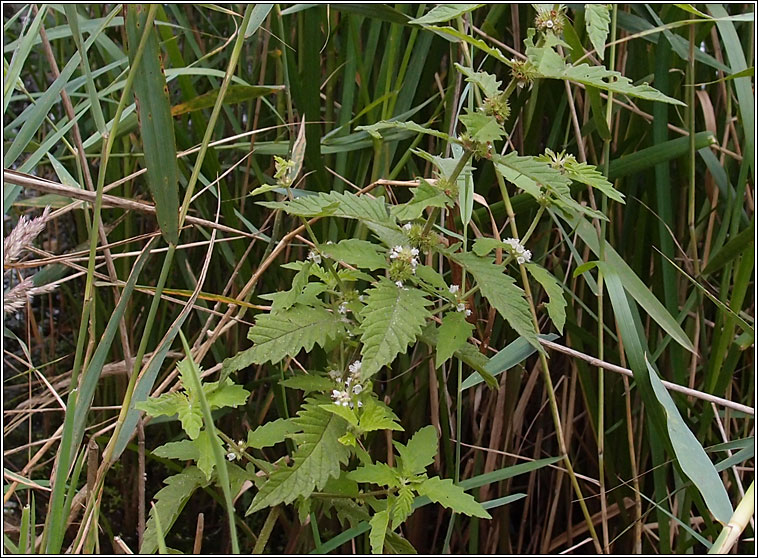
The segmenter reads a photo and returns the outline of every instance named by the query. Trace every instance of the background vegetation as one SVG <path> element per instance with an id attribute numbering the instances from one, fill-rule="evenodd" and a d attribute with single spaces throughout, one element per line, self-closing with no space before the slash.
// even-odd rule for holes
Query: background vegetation
<path id="1" fill-rule="evenodd" d="M 300 410 L 304 396 L 280 382 L 303 371 L 324 370 L 328 364 L 319 348 L 282 358 L 280 363 L 246 364 L 230 374 L 239 390 L 217 403 L 203 402 L 239 471 L 206 462 L 218 472 L 212 483 L 202 475 L 173 477 L 173 491 L 163 492 L 160 521 L 145 524 L 163 482 L 194 462 L 202 469 L 197 453 L 170 460 L 156 448 L 185 439 L 186 424 L 173 417 L 142 414 L 134 405 L 152 395 L 186 392 L 199 406 L 204 400 L 195 366 L 176 369 L 189 350 L 205 385 L 224 379 L 221 363 L 250 346 L 248 328 L 271 309 L 271 299 L 259 295 L 289 290 L 296 273 L 284 263 L 307 259 L 313 243 L 300 218 L 257 202 L 283 200 L 283 158 L 302 166 L 291 191 L 365 193 L 385 198 L 390 205 L 410 201 L 418 177 L 434 178 L 435 165 L 415 151 L 454 156 L 452 141 L 410 128 L 358 129 L 388 120 L 409 121 L 455 138 L 463 132 L 461 107 L 474 107 L 474 86 L 455 64 L 496 75 L 505 89 L 513 75 L 492 49 L 521 62 L 530 28 L 560 36 L 566 43 L 555 48 L 570 63 L 615 69 L 637 85 L 647 82 L 678 103 L 612 94 L 574 79 L 538 79 L 511 90 L 498 153 L 569 154 L 596 167 L 624 198 L 574 182 L 572 198 L 608 220 L 581 217 L 584 227 L 557 218 L 509 180 L 507 202 L 487 156 L 474 162 L 473 196 L 445 212 L 433 229 L 451 242 L 512 236 L 512 226 L 529 233 L 532 258 L 556 277 L 566 304 L 563 329 L 546 319 L 551 296 L 538 282 L 531 282 L 554 391 L 543 375 L 545 363 L 483 297 L 466 299 L 479 351 L 489 359 L 485 371 L 497 374 L 494 390 L 457 359 L 437 364 L 434 347 L 413 343 L 373 379 L 373 392 L 393 410 L 404 432 L 384 430 L 363 441 L 372 458 L 393 465 L 398 458 L 391 441 L 405 442 L 430 423 L 440 437 L 428 474 L 461 482 L 493 519 L 452 514 L 436 503 L 417 509 L 398 530 L 420 553 L 701 552 L 730 545 L 721 529 L 735 509 L 735 518 L 746 529 L 735 547 L 743 553 L 753 548 L 752 483 L 754 478 L 754 19 L 751 5 L 616 5 L 612 10 L 575 5 L 566 8 L 563 29 L 548 29 L 532 5 L 451 6 L 444 19 L 412 22 L 433 5 L 160 5 L 127 14 L 120 5 L 4 5 L 4 355 L 3 354 L 5 550 L 137 551 L 147 534 L 161 551 L 370 552 L 368 524 L 347 520 L 327 507 L 280 505 L 245 515 L 259 488 L 255 474 L 294 450 L 293 442 L 256 445 L 247 433 Z M 323 243 L 371 236 L 360 222 L 323 217 L 311 231 Z M 656 391 L 657 405 L 638 386 L 655 369 L 662 379 L 695 392 Z M 447 283 L 461 283 L 461 266 L 445 267 Z M 570 479 L 576 475 L 590 520 L 587 521 Z M 50 206 L 44 221 L 18 220 Z M 385 551 L 406 549 L 387 538 Z M 556 430 L 552 396 L 563 432 Z"/>

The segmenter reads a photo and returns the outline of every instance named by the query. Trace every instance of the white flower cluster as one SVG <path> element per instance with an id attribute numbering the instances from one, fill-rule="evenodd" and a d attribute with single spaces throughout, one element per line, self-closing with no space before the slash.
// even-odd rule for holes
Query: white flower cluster
<path id="1" fill-rule="evenodd" d="M 321 255 L 316 252 L 312 250 L 308 254 L 307 258 L 310 262 L 311 261 L 316 264 L 320 264 L 321 262 Z"/>
<path id="2" fill-rule="evenodd" d="M 347 302 L 343 301 L 344 302 L 341 302 L 338 308 L 338 312 L 341 314 L 346 314 L 348 310 L 347 306 Z"/>
<path id="3" fill-rule="evenodd" d="M 516 259 L 519 264 L 523 264 L 531 261 L 532 254 L 530 250 L 525 249 L 518 239 L 509 238 L 503 242 L 509 245 L 511 249 L 511 253 L 516 256 Z"/>
<path id="4" fill-rule="evenodd" d="M 400 259 L 409 263 L 412 267 L 413 272 L 415 275 L 415 269 L 419 262 L 418 258 L 419 250 L 414 247 L 405 247 L 398 245 L 391 249 L 390 254 L 390 259 Z"/>
<path id="5" fill-rule="evenodd" d="M 348 369 L 350 373 L 344 381 L 345 389 L 341 390 L 336 389 L 332 390 L 332 399 L 336 404 L 347 407 L 354 408 L 353 395 L 359 395 L 363 390 L 363 386 L 360 382 L 360 372 L 362 365 L 362 361 L 356 361 L 349 365 Z M 334 380 L 341 380 L 341 375 L 337 370 L 333 370 L 328 373 Z M 358 401 L 356 406 L 361 407 L 362 402 Z"/>
<path id="6" fill-rule="evenodd" d="M 453 284 L 448 287 L 450 293 L 456 295 L 456 302 L 457 300 L 456 309 L 457 312 L 465 312 L 466 317 L 470 316 L 472 312 L 471 310 L 466 308 L 466 302 L 460 299 L 460 286 L 456 284 Z"/>

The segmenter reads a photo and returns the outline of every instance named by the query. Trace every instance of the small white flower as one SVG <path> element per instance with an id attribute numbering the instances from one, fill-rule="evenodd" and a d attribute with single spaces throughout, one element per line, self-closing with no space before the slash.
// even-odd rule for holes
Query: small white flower
<path id="1" fill-rule="evenodd" d="M 227 453 L 226 457 L 228 461 L 235 461 L 238 457 L 235 452 L 230 452 L 228 453 Z"/>
<path id="2" fill-rule="evenodd" d="M 362 401 L 358 401 L 357 405 L 359 408 L 363 406 L 363 405 Z"/>
<path id="3" fill-rule="evenodd" d="M 356 395 L 360 394 L 363 390 L 363 386 L 360 384 L 355 384 L 352 389 L 353 393 Z"/>
<path id="4" fill-rule="evenodd" d="M 449 286 L 449 291 L 451 294 L 455 294 L 459 292 L 460 287 L 456 284 L 453 284 Z"/>
<path id="5" fill-rule="evenodd" d="M 411 223 L 407 223 L 402 227 L 406 232 L 410 232 L 411 228 L 412 228 L 412 224 Z"/>
<path id="6" fill-rule="evenodd" d="M 411 254 L 414 258 L 415 257 L 419 255 L 419 251 L 417 248 L 413 247 L 412 249 L 411 247 Z"/>
<path id="7" fill-rule="evenodd" d="M 403 284 L 402 281 L 398 280 L 394 282 L 398 288 L 403 288 Z"/>
<path id="8" fill-rule="evenodd" d="M 527 262 L 531 261 L 532 254 L 530 250 L 525 249 L 518 239 L 510 238 L 506 240 L 505 239 L 504 243 L 509 245 L 511 249 L 512 254 L 516 256 L 516 260 L 519 264 L 523 264 Z"/>
<path id="9" fill-rule="evenodd" d="M 465 303 L 458 303 L 456 307 L 456 311 L 459 312 L 464 312 L 466 309 Z"/>
<path id="10" fill-rule="evenodd" d="M 338 308 L 338 312 L 341 314 L 346 314 L 348 310 L 346 302 L 341 302 Z"/>
<path id="11" fill-rule="evenodd" d="M 554 24 L 552 20 L 548 20 L 545 22 L 545 26 L 549 29 L 552 29 L 554 26 Z"/>
<path id="12" fill-rule="evenodd" d="M 364 300 L 364 294 L 363 296 L 362 294 L 358 296 L 358 300 L 361 302 L 365 301 Z"/>
<path id="13" fill-rule="evenodd" d="M 316 264 L 320 264 L 321 262 L 321 255 L 316 252 L 312 250 L 310 250 L 307 259 L 311 261 Z"/>
<path id="14" fill-rule="evenodd" d="M 399 257 L 403 250 L 403 246 L 398 245 L 394 247 L 393 247 L 390 252 L 390 259 L 395 259 Z"/>
<path id="15" fill-rule="evenodd" d="M 330 240 L 325 243 L 328 245 L 332 245 L 334 244 L 333 241 Z"/>
<path id="16" fill-rule="evenodd" d="M 470 309 L 466 309 L 465 312 L 466 317 L 469 317 L 471 315 L 472 311 Z"/>
<path id="17" fill-rule="evenodd" d="M 362 366 L 362 362 L 363 361 L 357 360 L 348 366 L 349 370 L 352 374 L 358 374 L 360 371 Z"/>
<path id="18" fill-rule="evenodd" d="M 352 402 L 350 394 L 346 391 L 334 390 L 332 392 L 332 400 L 337 404 L 345 407 L 352 406 Z"/>
<path id="19" fill-rule="evenodd" d="M 340 371 L 336 370 L 330 370 L 328 373 L 329 377 L 333 379 L 334 380 L 338 380 L 341 378 L 342 374 Z"/>

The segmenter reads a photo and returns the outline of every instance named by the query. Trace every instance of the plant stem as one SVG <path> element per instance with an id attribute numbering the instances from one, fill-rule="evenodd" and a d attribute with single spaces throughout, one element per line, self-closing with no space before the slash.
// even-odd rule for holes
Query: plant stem
<path id="1" fill-rule="evenodd" d="M 601 554 L 602 550 L 591 516 L 588 510 L 580 487 L 570 459 L 564 436 L 554 388 L 551 377 L 545 351 L 539 351 L 541 370 L 546 389 L 560 451 L 563 457 L 564 465 L 569 476 L 587 525 L 591 537 L 595 546 L 596 551 Z M 515 215 L 512 208 L 509 195 L 503 178 L 499 171 L 495 169 L 496 177 L 499 185 L 514 238 L 518 238 L 518 232 L 515 219 Z M 539 324 L 525 266 L 519 265 L 521 273 L 523 287 L 529 304 L 535 329 L 539 334 Z"/>

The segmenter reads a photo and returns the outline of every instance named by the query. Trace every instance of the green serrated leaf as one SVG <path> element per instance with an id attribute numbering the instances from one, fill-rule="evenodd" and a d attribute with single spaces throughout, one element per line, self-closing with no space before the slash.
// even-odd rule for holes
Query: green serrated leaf
<path id="1" fill-rule="evenodd" d="M 392 410 L 388 406 L 377 400 L 372 398 L 368 398 L 365 403 L 360 418 L 358 428 L 363 432 L 367 432 L 379 430 L 388 430 L 403 431 L 404 429 L 398 423 L 398 418 Z"/>
<path id="2" fill-rule="evenodd" d="M 245 389 L 240 385 L 235 384 L 231 379 L 227 378 L 220 382 L 212 382 L 203 384 L 203 388 L 205 392 L 208 403 L 213 410 L 225 407 L 236 407 L 240 405 L 244 405 L 250 395 L 249 391 Z"/>
<path id="3" fill-rule="evenodd" d="M 177 392 L 162 394 L 161 396 L 136 403 L 136 408 L 145 412 L 150 416 L 155 417 L 163 415 L 170 416 L 176 415 L 182 407 L 187 405 L 187 398 L 185 394 Z"/>
<path id="4" fill-rule="evenodd" d="M 560 282 L 549 272 L 544 268 L 534 263 L 530 263 L 526 265 L 528 271 L 542 286 L 548 296 L 548 301 L 545 306 L 551 319 L 558 330 L 562 334 L 566 316 L 565 311 L 567 303 L 563 294 L 563 288 Z"/>
<path id="5" fill-rule="evenodd" d="M 447 312 L 443 318 L 442 323 L 438 331 L 438 339 L 435 358 L 435 366 L 438 367 L 450 358 L 467 343 L 467 340 L 474 328 L 473 324 L 467 323 L 464 313 L 455 311 L 451 312 Z"/>
<path id="6" fill-rule="evenodd" d="M 321 408 L 322 404 L 327 402 L 326 397 L 308 399 L 298 413 L 297 418 L 291 419 L 302 432 L 291 436 L 298 446 L 292 457 L 293 464 L 288 467 L 281 467 L 273 472 L 257 493 L 246 514 L 247 515 L 267 507 L 282 503 L 289 504 L 299 496 L 309 496 L 315 488 L 321 490 L 329 479 L 340 475 L 340 464 L 346 464 L 351 451 L 336 440 L 346 432 L 347 424 L 344 419 Z"/>
<path id="7" fill-rule="evenodd" d="M 498 141 L 505 135 L 505 131 L 494 116 L 485 114 L 482 112 L 474 112 L 459 116 L 459 120 L 465 125 L 467 133 L 473 140 L 484 143 Z"/>
<path id="8" fill-rule="evenodd" d="M 210 481 L 215 464 L 214 457 L 213 442 L 207 430 L 202 430 L 194 441 L 198 451 L 198 457 L 196 461 L 197 466 L 205 475 L 207 480 Z M 217 437 L 216 443 L 222 443 L 220 439 Z"/>
<path id="9" fill-rule="evenodd" d="M 568 64 L 554 48 L 559 45 L 567 46 L 564 42 L 552 35 L 545 35 L 546 40 L 543 46 L 536 46 L 533 42 L 535 31 L 531 28 L 525 41 L 527 59 L 532 63 L 541 78 L 567 80 L 604 90 L 652 101 L 664 102 L 677 105 L 684 106 L 682 102 L 667 96 L 645 83 L 635 86 L 630 79 L 618 72 L 609 70 L 602 66 L 590 66 L 584 63 L 577 66 Z"/>
<path id="10" fill-rule="evenodd" d="M 330 378 L 323 376 L 319 376 L 312 374 L 299 374 L 283 380 L 279 380 L 279 384 L 287 388 L 301 390 L 307 393 L 316 391 L 319 392 L 329 391 L 335 387 L 335 382 Z"/>
<path id="11" fill-rule="evenodd" d="M 482 91 L 485 97 L 493 98 L 500 94 L 500 89 L 502 82 L 499 80 L 492 74 L 483 71 L 477 72 L 470 68 L 455 63 L 456 68 L 467 77 L 466 81 L 477 84 Z"/>
<path id="12" fill-rule="evenodd" d="M 595 166 L 573 160 L 569 160 L 564 167 L 568 177 L 577 182 L 585 184 L 601 192 L 611 199 L 620 203 L 625 203 L 623 194 L 616 190 L 603 174 L 599 172 Z"/>
<path id="13" fill-rule="evenodd" d="M 223 362 L 226 371 L 238 370 L 253 364 L 262 364 L 266 362 L 278 362 L 287 356 L 294 356 L 302 350 L 311 351 L 315 343 L 323 347 L 328 341 L 336 338 L 344 332 L 344 325 L 338 316 L 323 308 L 314 308 L 297 305 L 290 309 L 276 314 L 263 314 L 259 315 L 254 326 L 250 330 L 248 337 L 255 343 L 252 347 Z"/>
<path id="14" fill-rule="evenodd" d="M 497 248 L 503 246 L 502 242 L 496 239 L 487 237 L 480 237 L 475 240 L 471 250 L 478 256 L 482 257 L 487 256 L 491 252 Z"/>
<path id="15" fill-rule="evenodd" d="M 359 131 L 364 131 L 376 139 L 382 139 L 381 131 L 392 129 L 397 129 L 408 130 L 417 133 L 431 135 L 447 141 L 458 142 L 447 134 L 421 125 L 413 122 L 381 121 L 370 125 L 363 126 L 359 126 L 355 129 Z"/>
<path id="16" fill-rule="evenodd" d="M 386 267 L 387 264 L 386 257 L 377 250 L 377 246 L 373 243 L 368 241 L 357 239 L 345 239 L 336 244 L 325 244 L 319 245 L 319 250 L 328 257 L 357 267 L 373 270 Z"/>
<path id="17" fill-rule="evenodd" d="M 301 296 L 304 289 L 308 283 L 312 262 L 306 262 L 293 278 L 291 289 L 278 293 L 274 300 L 274 304 L 272 308 L 272 312 L 278 312 L 291 308 L 298 300 Z"/>
<path id="18" fill-rule="evenodd" d="M 532 322 L 530 310 L 522 289 L 516 286 L 515 281 L 503 272 L 505 268 L 495 264 L 491 258 L 481 258 L 473 254 L 464 252 L 449 255 L 453 260 L 464 267 L 473 275 L 482 294 L 511 326 L 520 335 L 539 351 L 543 351 L 538 339 Z"/>
<path id="19" fill-rule="evenodd" d="M 291 214 L 306 217 L 317 217 L 330 216 L 355 219 L 360 220 L 383 241 L 390 245 L 402 243 L 404 236 L 392 216 L 388 212 L 384 199 L 332 191 L 312 196 L 303 196 L 291 201 L 277 202 L 258 202 L 264 206 L 276 209 L 282 209 Z"/>
<path id="20" fill-rule="evenodd" d="M 156 528 L 155 517 L 156 512 L 159 516 L 163 532 L 168 532 L 180 514 L 186 503 L 197 488 L 207 486 L 209 482 L 201 471 L 196 467 L 192 466 L 187 468 L 180 473 L 167 478 L 164 482 L 167 485 L 154 495 L 155 504 L 150 512 L 150 516 L 147 522 L 142 545 L 139 553 L 146 554 L 155 554 L 158 547 L 158 532 Z"/>
<path id="21" fill-rule="evenodd" d="M 181 461 L 189 461 L 187 460 L 197 461 L 198 457 L 198 448 L 195 440 L 182 440 L 180 441 L 167 443 L 155 449 L 152 453 L 157 456 L 169 459 L 175 459 Z"/>
<path id="22" fill-rule="evenodd" d="M 459 486 L 454 484 L 451 479 L 441 479 L 438 477 L 433 477 L 423 481 L 421 484 L 417 485 L 417 490 L 420 495 L 428 497 L 432 501 L 438 503 L 458 513 L 485 519 L 491 519 L 490 515 L 472 496 L 468 494 Z"/>
<path id="23" fill-rule="evenodd" d="M 329 403 L 327 404 L 322 404 L 321 408 L 331 413 L 333 413 L 341 417 L 353 426 L 358 426 L 358 419 L 355 411 L 347 407 L 342 405 L 338 405 L 334 403 Z"/>
<path id="24" fill-rule="evenodd" d="M 386 554 L 392 554 L 405 556 L 418 554 L 416 550 L 408 540 L 396 532 L 388 532 L 385 537 L 384 550 Z"/>
<path id="25" fill-rule="evenodd" d="M 290 419 L 284 419 L 280 418 L 259 426 L 254 430 L 248 431 L 247 440 L 247 446 L 253 448 L 260 449 L 266 447 L 270 447 L 285 440 L 288 435 L 298 431 L 298 426 Z"/>
<path id="26" fill-rule="evenodd" d="M 392 207 L 391 212 L 399 221 L 409 221 L 417 219 L 423 215 L 423 211 L 429 207 L 446 207 L 451 205 L 452 201 L 445 193 L 434 187 L 426 181 L 422 179 L 420 185 L 413 190 L 413 196 L 411 200 L 406 203 L 397 205 Z"/>
<path id="27" fill-rule="evenodd" d="M 398 485 L 398 479 L 394 469 L 382 462 L 373 464 L 362 466 L 347 474 L 347 478 L 359 483 L 369 483 L 381 486 L 394 487 Z"/>
<path id="28" fill-rule="evenodd" d="M 416 432 L 406 445 L 397 442 L 393 442 L 401 457 L 403 473 L 407 476 L 419 474 L 424 472 L 427 466 L 433 463 L 438 448 L 437 431 L 434 426 L 429 425 Z"/>
<path id="29" fill-rule="evenodd" d="M 406 485 L 400 487 L 394 503 L 390 510 L 391 520 L 392 520 L 391 529 L 394 530 L 409 517 L 413 510 L 414 495 L 412 489 Z"/>
<path id="30" fill-rule="evenodd" d="M 384 542 L 389 522 L 389 511 L 386 509 L 375 514 L 369 522 L 371 528 L 369 536 L 372 554 L 383 554 Z"/>
<path id="31" fill-rule="evenodd" d="M 605 44 L 609 31 L 611 5 L 605 4 L 585 4 L 585 25 L 590 41 L 597 52 L 601 62 L 604 57 Z"/>
<path id="32" fill-rule="evenodd" d="M 383 277 L 376 286 L 369 290 L 365 298 L 366 305 L 360 313 L 363 320 L 361 327 L 362 332 L 361 340 L 363 344 L 361 374 L 363 379 L 368 379 L 386 365 L 392 362 L 397 355 L 405 350 L 417 337 L 426 321 L 431 315 L 427 308 L 431 303 L 424 296 L 423 291 L 412 287 L 400 288 Z"/>
<path id="33" fill-rule="evenodd" d="M 425 25 L 449 21 L 459 16 L 474 10 L 485 4 L 441 4 L 434 7 L 421 18 L 411 19 L 409 23 L 420 25 Z"/>
<path id="34" fill-rule="evenodd" d="M 180 407 L 177 414 L 183 429 L 191 439 L 195 440 L 198 436 L 202 427 L 203 421 L 202 409 L 197 401 L 188 400 L 186 405 Z"/>

